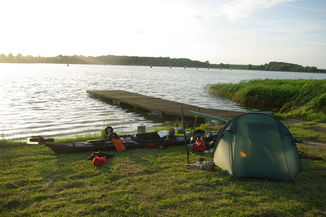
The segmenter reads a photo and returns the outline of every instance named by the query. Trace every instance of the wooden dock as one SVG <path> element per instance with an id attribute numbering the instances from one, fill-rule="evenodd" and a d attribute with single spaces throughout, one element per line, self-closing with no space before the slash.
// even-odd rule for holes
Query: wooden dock
<path id="1" fill-rule="evenodd" d="M 168 118 L 173 118 L 181 116 L 180 103 L 159 98 L 152 97 L 126 91 L 120 90 L 88 90 L 87 92 L 91 97 L 96 98 L 114 105 L 122 106 L 127 107 L 132 109 L 136 112 L 141 111 L 149 113 L 153 115 L 159 115 L 163 117 L 163 119 Z M 182 103 L 185 118 L 193 118 L 194 114 L 187 111 L 190 110 L 197 111 L 198 108 L 200 108 L 200 112 L 211 115 L 227 118 L 233 118 L 242 114 L 244 112 L 226 111 L 227 110 L 210 109 L 184 104 Z"/>
<path id="2" fill-rule="evenodd" d="M 148 113 L 151 115 L 161 116 L 164 119 L 179 117 L 181 116 L 180 107 L 181 103 L 163 99 L 130 92 L 121 90 L 88 90 L 87 92 L 91 97 L 96 98 L 114 105 L 125 107 L 131 109 L 136 112 L 139 111 L 142 113 Z M 209 109 L 185 104 L 182 103 L 185 118 L 192 118 L 195 116 L 187 110 L 197 111 L 199 107 L 200 108 L 200 112 L 211 115 L 227 118 L 234 118 L 244 113 L 242 112 L 228 111 L 224 110 L 214 109 Z"/>

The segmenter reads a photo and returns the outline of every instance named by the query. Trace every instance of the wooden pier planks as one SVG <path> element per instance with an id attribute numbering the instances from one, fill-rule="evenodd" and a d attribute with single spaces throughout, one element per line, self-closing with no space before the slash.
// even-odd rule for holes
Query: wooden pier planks
<path id="1" fill-rule="evenodd" d="M 88 90 L 87 92 L 91 97 L 98 98 L 104 101 L 108 101 L 113 104 L 123 104 L 131 106 L 152 112 L 156 113 L 160 113 L 163 115 L 181 116 L 180 109 L 180 105 L 181 103 L 163 99 L 130 92 L 121 90 Z M 228 118 L 233 118 L 244 113 L 242 112 L 228 111 L 224 110 L 212 109 L 208 109 L 200 107 L 200 112 L 216 116 Z M 182 103 L 184 110 L 184 115 L 189 118 L 195 115 L 187 111 L 190 110 L 197 111 L 198 107 L 190 105 L 184 104 Z"/>

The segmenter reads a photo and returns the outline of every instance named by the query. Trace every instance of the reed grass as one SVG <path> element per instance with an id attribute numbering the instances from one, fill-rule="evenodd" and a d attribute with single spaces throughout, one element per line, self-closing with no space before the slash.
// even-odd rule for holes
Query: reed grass
<path id="1" fill-rule="evenodd" d="M 238 102 L 243 106 L 251 108 L 266 109 L 274 111 L 274 115 L 280 118 L 292 118 L 301 117 L 307 120 L 326 121 L 326 80 L 307 80 L 303 79 L 295 80 L 276 80 L 267 79 L 263 80 L 255 80 L 245 81 L 235 84 L 217 84 L 210 86 L 210 93 L 227 97 Z"/>

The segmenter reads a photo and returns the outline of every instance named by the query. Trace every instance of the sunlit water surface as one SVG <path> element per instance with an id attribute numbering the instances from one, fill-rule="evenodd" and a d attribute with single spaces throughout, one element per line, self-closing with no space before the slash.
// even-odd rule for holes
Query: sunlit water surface
<path id="1" fill-rule="evenodd" d="M 72 65 L 68 66 L 61 64 L 0 64 L 0 138 L 11 139 L 23 139 L 32 135 L 39 135 L 55 137 L 93 133 L 98 133 L 107 125 L 113 126 L 118 133 L 135 133 L 138 125 L 145 125 L 147 130 L 161 124 L 145 119 L 140 115 L 132 112 L 128 112 L 120 108 L 89 97 L 85 91 L 95 89 L 124 90 L 174 101 L 203 107 L 239 111 L 248 111 L 230 100 L 210 95 L 206 87 L 210 84 L 221 83 L 235 83 L 245 80 L 270 78 L 275 79 L 326 79 L 326 74 L 274 72 L 230 70 L 209 69 L 181 68 L 130 66 L 86 65 Z"/>

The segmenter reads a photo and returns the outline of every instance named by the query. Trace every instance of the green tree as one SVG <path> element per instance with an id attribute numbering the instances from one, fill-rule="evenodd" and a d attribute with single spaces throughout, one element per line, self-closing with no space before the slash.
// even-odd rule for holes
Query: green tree
<path id="1" fill-rule="evenodd" d="M 13 59 L 14 61 L 14 57 L 12 53 L 9 53 L 8 56 L 8 60 L 12 61 Z"/>

